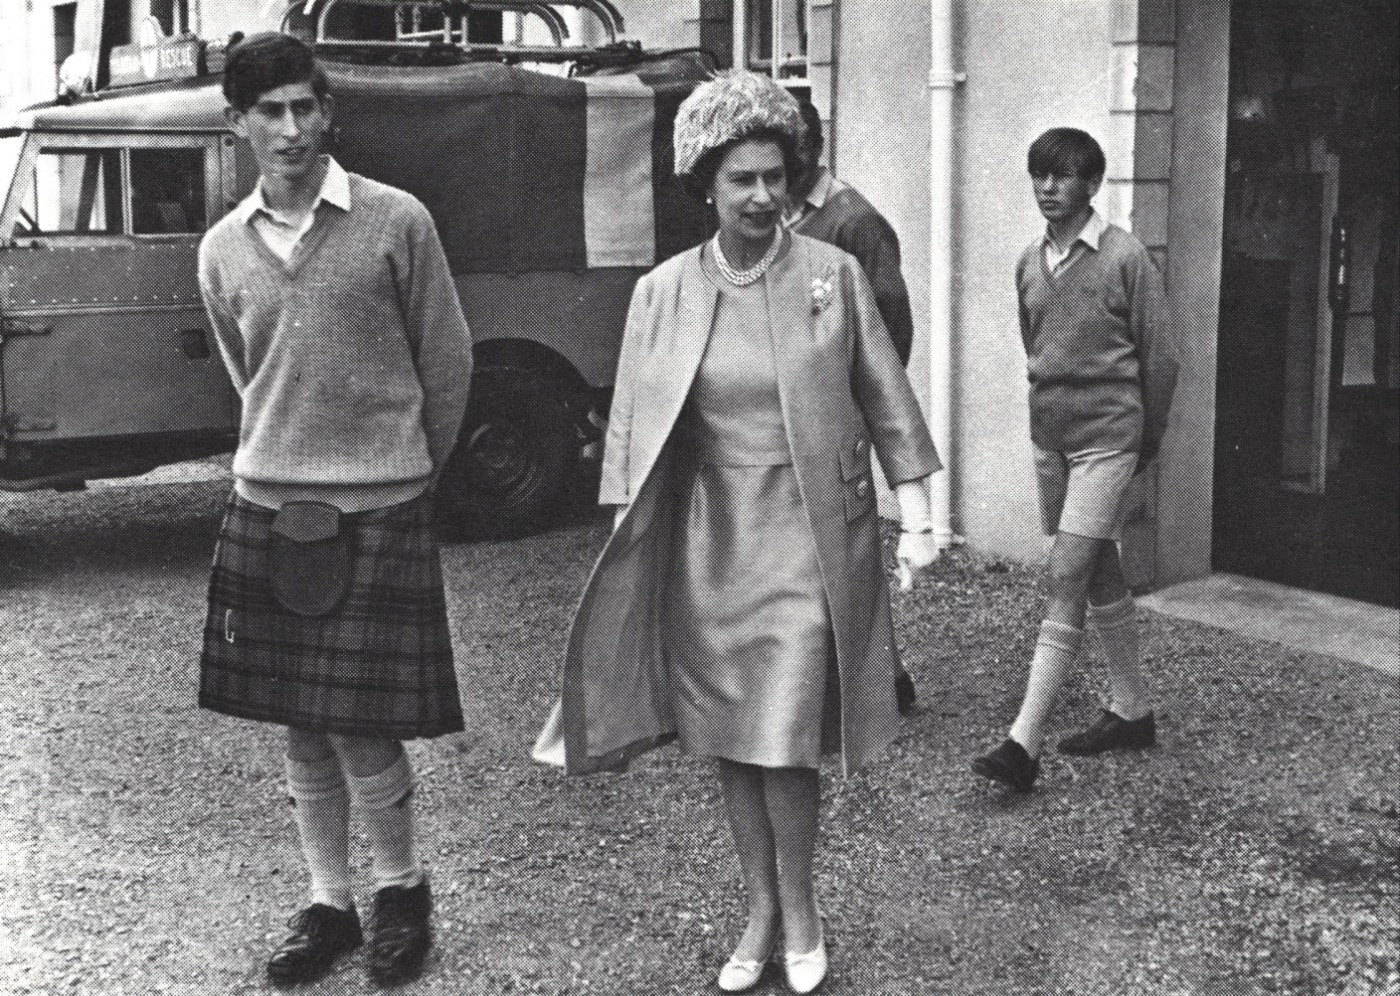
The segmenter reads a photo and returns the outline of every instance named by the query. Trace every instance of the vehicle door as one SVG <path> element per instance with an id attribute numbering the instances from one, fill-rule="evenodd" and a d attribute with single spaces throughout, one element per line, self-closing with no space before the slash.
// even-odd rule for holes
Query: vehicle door
<path id="1" fill-rule="evenodd" d="M 238 406 L 204 316 L 197 285 L 196 256 L 201 235 L 222 212 L 232 154 L 216 134 L 71 134 L 32 132 L 27 136 L 0 221 L 0 311 L 4 322 L 0 361 L 4 426 L 11 442 L 49 443 L 83 439 L 231 431 L 237 428 Z"/>

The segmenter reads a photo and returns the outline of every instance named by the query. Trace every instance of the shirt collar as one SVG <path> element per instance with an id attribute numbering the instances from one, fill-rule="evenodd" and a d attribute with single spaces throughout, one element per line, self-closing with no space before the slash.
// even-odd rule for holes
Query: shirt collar
<path id="1" fill-rule="evenodd" d="M 313 213 L 323 202 L 348 213 L 351 207 L 351 194 L 348 174 L 333 157 L 325 156 L 324 160 L 327 168 L 313 208 Z M 251 194 L 242 202 L 237 210 L 238 218 L 245 223 L 249 223 L 259 214 L 277 217 L 277 212 L 267 204 L 261 177 Z"/>
<path id="2" fill-rule="evenodd" d="M 1066 252 L 1073 248 L 1075 244 L 1082 242 L 1088 247 L 1096 251 L 1100 249 L 1102 237 L 1108 226 L 1103 216 L 1091 208 L 1089 216 L 1081 230 Z M 1047 226 L 1044 238 L 1044 243 L 1055 249 L 1055 243 Z"/>

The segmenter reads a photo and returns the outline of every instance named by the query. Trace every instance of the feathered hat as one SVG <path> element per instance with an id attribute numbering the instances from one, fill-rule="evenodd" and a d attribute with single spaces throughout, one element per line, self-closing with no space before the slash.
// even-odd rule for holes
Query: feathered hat
<path id="1" fill-rule="evenodd" d="M 680 105 L 674 123 L 675 172 L 677 176 L 687 176 L 704 154 L 736 139 L 760 130 L 773 130 L 788 135 L 799 147 L 804 135 L 805 127 L 797 100 L 785 89 L 767 76 L 749 70 L 728 70 L 720 73 L 712 80 L 697 87 Z"/>

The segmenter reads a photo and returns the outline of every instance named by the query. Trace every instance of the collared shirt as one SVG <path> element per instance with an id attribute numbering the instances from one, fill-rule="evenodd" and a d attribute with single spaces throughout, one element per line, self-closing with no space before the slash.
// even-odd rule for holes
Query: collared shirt
<path id="1" fill-rule="evenodd" d="M 251 226 L 271 251 L 285 262 L 290 259 L 296 247 L 313 225 L 321 204 L 325 203 L 346 212 L 352 207 L 348 174 L 332 157 L 322 157 L 326 165 L 326 172 L 312 208 L 299 223 L 273 208 L 267 203 L 261 178 L 253 191 L 237 208 L 239 218 Z"/>
<path id="2" fill-rule="evenodd" d="M 1089 216 L 1080 232 L 1067 248 L 1060 250 L 1047 227 L 1043 242 L 1045 263 L 1048 271 L 1053 275 L 1070 262 L 1080 244 L 1097 251 L 1100 247 L 1101 239 L 1108 225 L 1101 215 L 1091 209 Z"/>
<path id="3" fill-rule="evenodd" d="M 822 208 L 830 196 L 849 187 L 844 182 L 836 179 L 826 167 L 820 165 L 817 179 L 801 204 L 790 204 L 785 208 L 783 221 L 786 226 L 791 227 L 808 215 Z"/>

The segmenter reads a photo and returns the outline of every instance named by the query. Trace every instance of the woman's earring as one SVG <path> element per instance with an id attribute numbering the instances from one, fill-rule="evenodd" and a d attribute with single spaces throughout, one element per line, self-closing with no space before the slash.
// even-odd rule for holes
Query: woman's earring
<path id="1" fill-rule="evenodd" d="M 707 194 L 706 199 L 706 205 L 713 205 L 714 201 L 713 196 Z"/>

